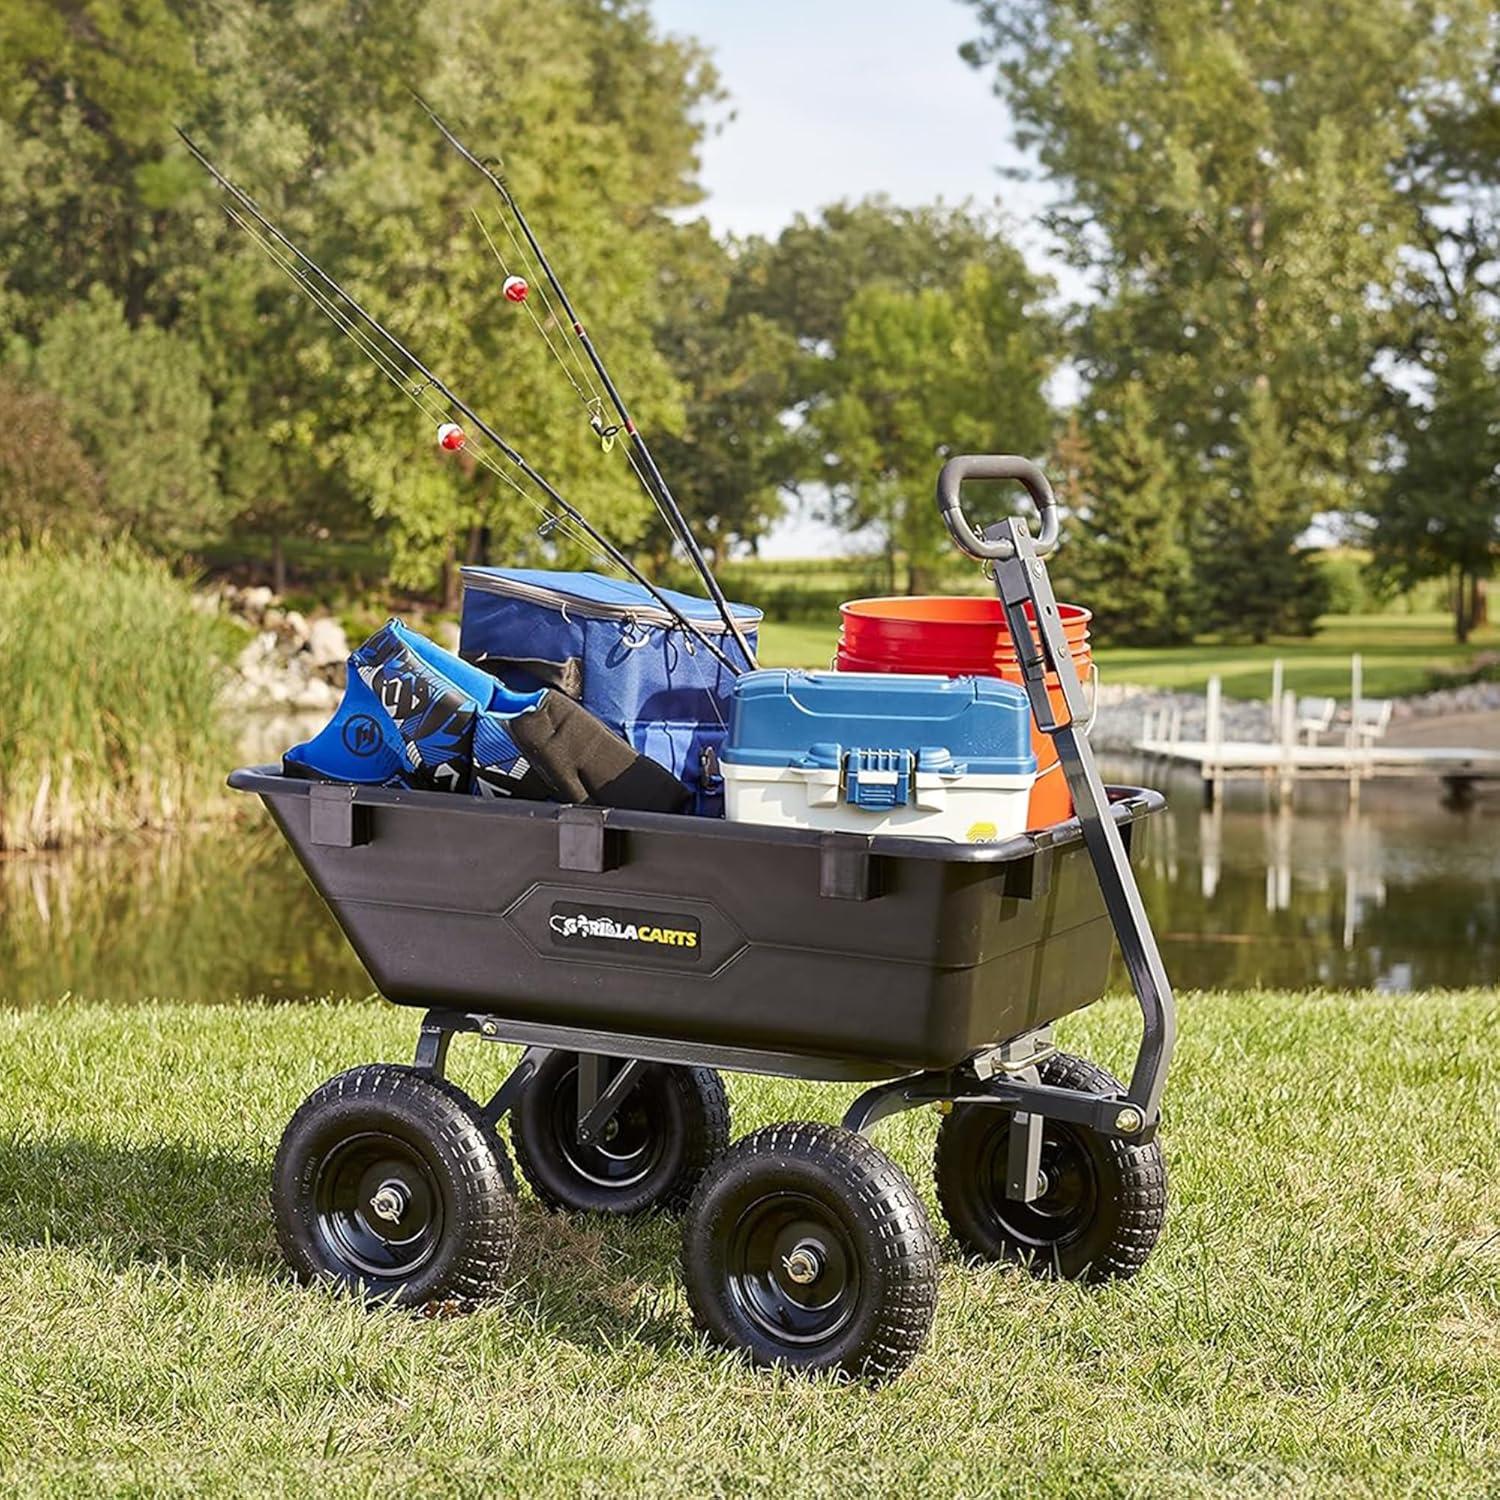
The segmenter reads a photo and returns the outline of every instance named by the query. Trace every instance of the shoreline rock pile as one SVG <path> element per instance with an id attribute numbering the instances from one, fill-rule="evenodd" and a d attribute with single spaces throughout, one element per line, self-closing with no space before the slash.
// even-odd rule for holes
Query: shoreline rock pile
<path id="1" fill-rule="evenodd" d="M 340 701 L 350 647 L 344 628 L 330 615 L 316 615 L 310 619 L 298 611 L 285 609 L 269 587 L 225 585 L 209 596 L 216 606 L 251 629 L 255 635 L 240 652 L 223 699 L 230 709 L 331 712 Z"/>

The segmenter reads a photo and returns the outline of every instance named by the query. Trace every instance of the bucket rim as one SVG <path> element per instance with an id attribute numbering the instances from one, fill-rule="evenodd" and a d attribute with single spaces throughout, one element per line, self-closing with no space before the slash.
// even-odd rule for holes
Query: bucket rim
<path id="1" fill-rule="evenodd" d="M 1003 611 L 989 619 L 924 619 L 919 613 L 887 612 L 861 607 L 885 604 L 908 604 L 914 606 L 930 603 L 971 603 L 999 606 L 1001 601 L 990 595 L 927 595 L 870 596 L 844 601 L 838 608 L 843 618 L 889 622 L 949 629 L 992 630 L 995 625 L 1004 623 Z M 1080 604 L 1058 601 L 1057 608 L 1065 629 L 1069 626 L 1087 626 L 1094 616 L 1092 610 Z M 1029 618 L 1036 617 L 1031 602 L 1026 600 L 1023 606 Z"/>

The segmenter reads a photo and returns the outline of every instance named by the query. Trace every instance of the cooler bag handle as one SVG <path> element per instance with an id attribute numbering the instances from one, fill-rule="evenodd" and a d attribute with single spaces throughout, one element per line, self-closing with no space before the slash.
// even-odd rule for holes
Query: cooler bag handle
<path id="1" fill-rule="evenodd" d="M 1024 486 L 1039 510 L 1040 530 L 1034 541 L 1036 556 L 1046 558 L 1056 549 L 1059 537 L 1059 513 L 1050 484 L 1039 467 L 1025 458 L 1011 455 L 958 455 L 947 461 L 941 469 L 936 485 L 937 502 L 948 530 L 961 550 L 976 558 L 1007 561 L 1015 554 L 1012 541 L 991 533 L 992 527 L 980 533 L 963 513 L 960 491 L 964 480 L 1013 480 Z"/>

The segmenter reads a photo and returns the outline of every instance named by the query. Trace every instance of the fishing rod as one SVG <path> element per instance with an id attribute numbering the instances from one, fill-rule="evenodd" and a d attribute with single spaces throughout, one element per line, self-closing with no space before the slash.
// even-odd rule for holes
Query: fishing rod
<path id="1" fill-rule="evenodd" d="M 191 154 L 211 176 L 273 239 L 282 245 L 351 308 L 363 322 L 388 343 L 413 370 L 454 409 L 466 416 L 549 500 L 619 567 L 642 586 L 682 629 L 701 643 L 722 665 L 737 674 L 742 670 L 697 623 L 684 614 L 628 557 L 602 534 L 515 449 L 355 298 L 262 213 L 255 200 L 222 172 L 179 126 L 176 131 Z"/>
<path id="2" fill-rule="evenodd" d="M 485 177 L 511 212 L 570 323 L 573 332 L 605 390 L 625 432 L 630 447 L 645 471 L 632 465 L 649 497 L 660 507 L 665 505 L 670 529 L 678 536 L 750 668 L 758 665 L 742 627 L 706 559 L 685 516 L 661 472 L 593 342 L 577 314 L 561 282 L 506 181 L 485 161 L 475 155 L 418 92 L 410 89 L 413 98 L 449 144 Z"/>

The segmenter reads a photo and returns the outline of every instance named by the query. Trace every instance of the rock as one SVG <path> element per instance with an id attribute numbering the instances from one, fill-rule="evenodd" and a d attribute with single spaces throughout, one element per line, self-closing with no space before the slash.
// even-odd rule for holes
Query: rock
<path id="1" fill-rule="evenodd" d="M 290 699 L 291 706 L 299 711 L 316 712 L 330 712 L 338 706 L 341 694 L 333 685 L 320 678 L 310 678 Z"/>
<path id="2" fill-rule="evenodd" d="M 285 613 L 283 630 L 296 644 L 298 648 L 305 646 L 309 638 L 310 628 L 306 617 L 299 611 L 292 610 Z"/>
<path id="3" fill-rule="evenodd" d="M 321 617 L 310 622 L 304 650 L 310 665 L 316 669 L 344 665 L 350 653 L 347 637 L 341 625 L 332 617 Z"/>
<path id="4" fill-rule="evenodd" d="M 275 600 L 274 591 L 268 586 L 263 585 L 244 588 L 239 595 L 239 608 L 253 620 L 258 622 Z"/>

